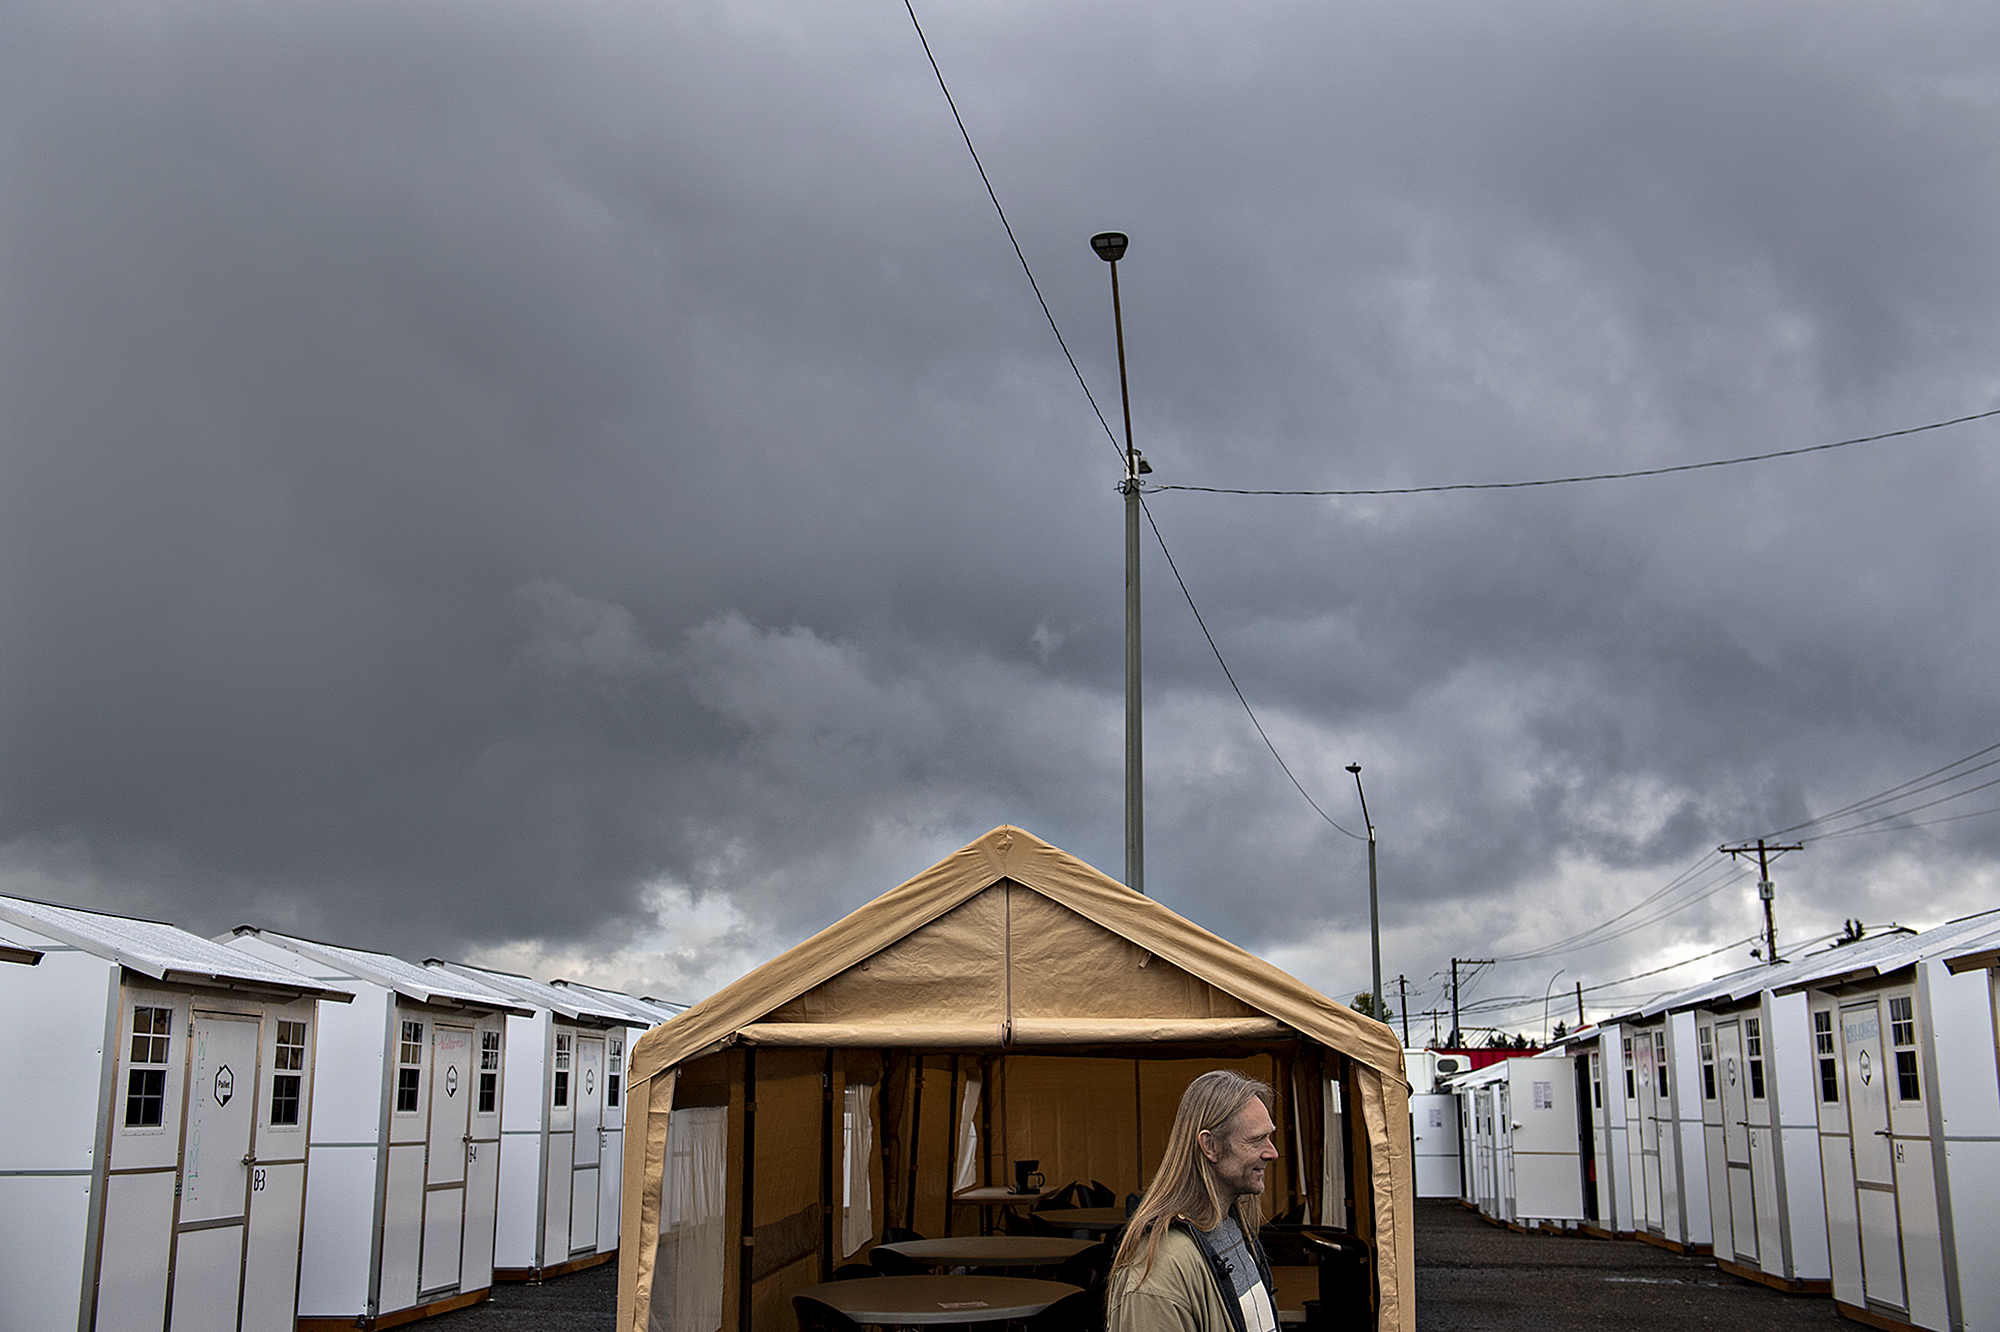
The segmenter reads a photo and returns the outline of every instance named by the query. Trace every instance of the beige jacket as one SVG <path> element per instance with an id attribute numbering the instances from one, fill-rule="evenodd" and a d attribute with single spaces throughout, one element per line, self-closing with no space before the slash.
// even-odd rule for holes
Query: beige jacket
<path id="1" fill-rule="evenodd" d="M 1192 1232 L 1177 1222 L 1162 1240 L 1153 1268 L 1142 1277 L 1143 1260 L 1113 1271 L 1108 1288 L 1108 1332 L 1241 1332 L 1242 1311 L 1232 1292 L 1226 1296 Z"/>

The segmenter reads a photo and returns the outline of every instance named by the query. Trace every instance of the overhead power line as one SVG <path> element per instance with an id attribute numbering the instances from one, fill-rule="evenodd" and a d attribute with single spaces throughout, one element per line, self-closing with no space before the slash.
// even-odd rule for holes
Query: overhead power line
<path id="1" fill-rule="evenodd" d="M 2000 416 L 1998 408 L 1936 422 L 1821 444 L 1715 460 L 1626 471 L 1500 482 L 1458 483 L 1363 489 L 1256 489 L 1189 485 L 1161 484 L 1148 488 L 1153 491 L 1178 491 L 1251 496 L 1330 497 L 1394 496 L 1469 491 L 1509 490 L 1650 477 L 1787 458 L 1903 437 Z"/>
<path id="2" fill-rule="evenodd" d="M 907 12 L 963 139 L 1018 260 L 1064 356 L 1112 447 L 1124 464 L 1125 452 L 1093 395 L 1040 288 L 979 155 L 910 0 L 905 0 Z M 1303 787 L 1260 723 L 1208 629 L 1152 515 L 1147 511 L 1147 519 L 1202 633 L 1251 722 L 1289 780 L 1323 820 L 1352 839 L 1366 840 L 1334 821 Z"/>
<path id="3" fill-rule="evenodd" d="M 2000 750 L 2000 743 L 1996 743 L 1880 792 L 1827 813 L 1766 835 L 1771 840 L 1878 808 L 1891 802 L 1928 791 L 1999 764 L 1999 757 L 1972 767 L 1965 767 Z M 1958 794 L 1967 794 L 1982 787 L 1975 787 Z M 1822 833 L 1816 837 L 1833 835 Z M 1814 836 L 1803 840 L 1816 840 Z"/>
<path id="4" fill-rule="evenodd" d="M 989 177 L 915 12 L 912 0 L 905 0 L 906 7 L 920 41 L 967 148 L 1020 264 L 1050 327 L 1077 381 L 1084 392 L 1111 445 L 1120 457 L 1122 466 L 1125 452 L 1099 406 L 1071 352 L 1045 299 Z"/>

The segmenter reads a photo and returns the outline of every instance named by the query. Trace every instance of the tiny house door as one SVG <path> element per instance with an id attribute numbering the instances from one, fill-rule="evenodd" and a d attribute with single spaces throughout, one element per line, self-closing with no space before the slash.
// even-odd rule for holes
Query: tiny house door
<path id="1" fill-rule="evenodd" d="M 1630 1037 L 1634 1045 L 1636 1075 L 1636 1130 L 1639 1140 L 1643 1190 L 1641 1228 L 1657 1233 L 1662 1232 L 1662 1204 L 1663 1188 L 1660 1151 L 1661 1131 L 1659 1099 L 1656 1078 L 1656 1048 L 1651 1031 L 1637 1028 Z"/>
<path id="2" fill-rule="evenodd" d="M 437 1023 L 433 1035 L 422 1248 L 419 1281 L 420 1297 L 454 1288 L 459 1284 L 465 1215 L 465 1189 L 471 1101 L 473 1096 L 472 1031 L 468 1028 Z"/>
<path id="3" fill-rule="evenodd" d="M 577 1042 L 577 1092 L 572 1151 L 570 1230 L 569 1244 L 571 1254 L 596 1251 L 599 1214 L 599 1188 L 604 1091 L 605 1039 L 580 1035 Z"/>
<path id="4" fill-rule="evenodd" d="M 1732 1020 L 1715 1024 L 1714 1036 L 1721 1073 L 1722 1126 L 1727 1179 L 1731 1253 L 1740 1261 L 1757 1262 L 1757 1221 L 1751 1172 L 1746 1073 L 1743 1060 L 1740 1021 Z"/>
<path id="5" fill-rule="evenodd" d="M 1862 1255 L 1864 1293 L 1868 1299 L 1900 1308 L 1906 1304 L 1894 1165 L 1894 1149 L 1889 1120 L 1888 1075 L 1884 1068 L 1881 1024 L 1877 1001 L 1873 999 L 1842 1007 L 1840 1015 L 1847 1099 Z"/>
<path id="6" fill-rule="evenodd" d="M 179 1185 L 180 1195 L 171 1281 L 170 1326 L 177 1332 L 237 1332 L 249 1201 L 252 1131 L 257 1095 L 260 1022 L 255 1018 L 197 1011 L 193 1016 Z"/>
<path id="7" fill-rule="evenodd" d="M 599 1215 L 597 1245 L 600 1250 L 616 1245 L 619 1237 L 620 1203 L 622 1183 L 624 1108 L 623 1104 L 624 1060 L 624 1035 L 615 1033 L 608 1038 L 604 1105 L 599 1162 Z M 1455 1134 L 1456 1122 L 1454 1110 L 1453 1129 Z"/>

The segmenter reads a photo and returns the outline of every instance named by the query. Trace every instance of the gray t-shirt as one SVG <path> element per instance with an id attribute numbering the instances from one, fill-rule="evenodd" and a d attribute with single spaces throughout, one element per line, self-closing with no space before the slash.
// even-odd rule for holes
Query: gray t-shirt
<path id="1" fill-rule="evenodd" d="M 1208 1234 L 1209 1241 L 1222 1261 L 1233 1282 L 1235 1295 L 1239 1298 L 1260 1282 L 1258 1268 L 1236 1216 L 1232 1212 L 1226 1214 L 1219 1225 Z"/>

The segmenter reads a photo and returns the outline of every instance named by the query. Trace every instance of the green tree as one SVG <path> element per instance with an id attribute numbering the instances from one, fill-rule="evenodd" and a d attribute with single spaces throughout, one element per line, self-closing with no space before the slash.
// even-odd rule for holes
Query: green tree
<path id="1" fill-rule="evenodd" d="M 1395 1020 L 1394 1008 L 1384 1000 L 1383 1011 L 1380 1015 L 1376 1014 L 1373 993 L 1364 992 L 1355 995 L 1349 1006 L 1356 1012 L 1369 1017 L 1379 1017 L 1380 1022 L 1389 1023 Z"/>

